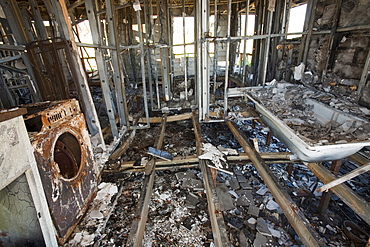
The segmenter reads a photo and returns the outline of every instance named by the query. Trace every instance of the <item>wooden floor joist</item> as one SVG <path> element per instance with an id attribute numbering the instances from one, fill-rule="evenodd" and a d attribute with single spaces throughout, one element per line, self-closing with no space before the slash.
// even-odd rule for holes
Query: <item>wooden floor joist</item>
<path id="1" fill-rule="evenodd" d="M 222 212 L 220 209 L 220 203 L 216 191 L 216 186 L 213 180 L 212 175 L 208 166 L 207 165 L 208 161 L 204 160 L 199 160 L 199 165 L 203 175 L 205 189 L 207 198 L 208 210 L 212 228 L 213 235 L 215 246 L 219 247 L 226 246 L 232 246 L 228 238 L 225 224 Z M 198 156 L 201 155 L 201 142 L 202 144 L 199 124 L 197 120 L 199 118 L 194 115 L 192 117 L 195 137 L 196 141 L 197 148 L 197 152 Z"/>
<path id="2" fill-rule="evenodd" d="M 282 210 L 289 221 L 291 225 L 298 235 L 305 246 L 326 246 L 320 239 L 319 235 L 313 228 L 307 219 L 286 191 L 282 189 L 278 182 L 276 178 L 259 154 L 253 149 L 251 145 L 247 140 L 245 136 L 239 130 L 235 123 L 228 121 L 227 124 L 229 128 L 232 132 L 244 150 L 249 156 L 259 174 L 264 181 L 267 186 Z"/>
<path id="3" fill-rule="evenodd" d="M 290 163 L 298 162 L 300 160 L 292 159 L 292 153 L 288 152 L 282 152 L 280 153 L 260 153 L 261 157 L 264 159 L 267 164 Z M 156 162 L 156 167 L 164 166 L 168 167 L 173 166 L 178 166 L 187 164 L 191 164 L 198 163 L 198 159 L 196 155 L 192 155 L 185 157 L 176 157 L 171 161 L 160 160 Z M 118 168 L 112 169 L 105 169 L 104 172 L 109 173 L 114 173 L 126 171 L 139 171 L 145 167 L 143 166 L 135 166 L 136 161 L 129 161 L 125 162 L 122 162 Z M 243 164 L 247 164 L 251 162 L 248 155 L 244 153 L 239 153 L 239 155 L 233 156 L 227 156 L 226 158 L 228 162 L 243 162 Z"/>
<path id="4" fill-rule="evenodd" d="M 359 165 L 364 165 L 370 162 L 370 160 L 364 156 L 359 153 L 356 153 L 348 157 L 349 159 L 350 160 L 358 164 Z"/>
<path id="5" fill-rule="evenodd" d="M 330 189 L 345 203 L 367 223 L 370 224 L 370 204 L 355 193 L 348 186 L 344 184 L 340 184 Z M 317 163 L 305 163 L 308 168 L 324 183 L 328 183 L 335 180 L 336 178 L 331 172 L 322 165 Z"/>
<path id="6" fill-rule="evenodd" d="M 192 113 L 182 113 L 184 114 L 172 115 L 167 117 L 167 122 L 172 122 L 184 120 L 190 119 L 192 117 Z M 162 119 L 162 117 L 153 117 L 149 118 L 150 123 L 161 123 Z M 143 117 L 142 117 L 138 119 L 138 123 L 146 123 L 146 119 Z M 129 121 L 133 121 L 135 119 L 131 116 L 129 116 Z"/>
<path id="7" fill-rule="evenodd" d="M 147 172 L 144 179 L 142 189 L 140 196 L 136 213 L 136 216 L 132 222 L 126 246 L 131 247 L 141 247 L 143 238 L 144 237 L 145 227 L 147 221 L 149 208 L 150 200 L 152 194 L 155 176 L 155 166 L 156 158 L 152 157 L 148 162 L 148 164 L 152 164 L 151 170 Z M 164 137 L 167 119 L 167 114 L 162 119 L 160 134 L 158 140 L 157 138 L 156 147 L 157 149 L 161 149 L 163 144 Z"/>

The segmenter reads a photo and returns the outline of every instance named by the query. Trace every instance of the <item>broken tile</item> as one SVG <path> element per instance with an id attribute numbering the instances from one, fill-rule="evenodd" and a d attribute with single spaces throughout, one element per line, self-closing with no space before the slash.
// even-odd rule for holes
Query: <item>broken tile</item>
<path id="1" fill-rule="evenodd" d="M 240 229 L 243 225 L 243 221 L 244 219 L 237 217 L 233 217 L 233 219 L 232 217 L 228 223 L 229 226 L 234 228 L 236 229 Z"/>
<path id="2" fill-rule="evenodd" d="M 251 205 L 251 201 L 244 195 L 240 196 L 236 201 L 236 205 L 239 206 L 247 206 Z"/>
<path id="3" fill-rule="evenodd" d="M 191 179 L 184 179 L 182 183 L 182 187 L 187 188 L 192 188 L 194 190 L 202 190 L 204 188 L 203 185 L 202 181 L 197 179 L 189 178 Z"/>
<path id="4" fill-rule="evenodd" d="M 281 236 L 281 232 L 278 230 L 273 229 L 273 227 L 268 227 L 269 231 L 270 231 L 272 236 L 278 238 L 282 237 Z"/>
<path id="5" fill-rule="evenodd" d="M 73 241 L 77 243 L 80 243 L 82 239 L 82 237 L 83 237 L 81 232 L 78 232 L 78 234 L 77 232 L 73 238 Z"/>
<path id="6" fill-rule="evenodd" d="M 238 182 L 241 183 L 247 183 L 248 181 L 246 177 L 241 175 L 238 175 L 237 178 Z"/>
<path id="7" fill-rule="evenodd" d="M 249 246 L 249 244 L 248 239 L 243 231 L 240 231 L 239 234 L 239 246 Z"/>
<path id="8" fill-rule="evenodd" d="M 243 176 L 243 173 L 239 166 L 233 166 L 233 171 L 235 175 L 239 176 L 239 175 Z"/>
<path id="9" fill-rule="evenodd" d="M 264 219 L 260 217 L 261 218 L 257 218 L 257 226 L 256 228 L 258 232 L 266 236 L 271 236 L 271 233 L 265 220 Z"/>
<path id="10" fill-rule="evenodd" d="M 189 192 L 186 197 L 186 202 L 187 202 L 195 206 L 199 201 L 198 195 L 197 197 L 194 193 L 193 195 L 193 193 Z"/>
<path id="11" fill-rule="evenodd" d="M 193 229 L 192 228 L 192 224 L 194 224 L 194 220 L 190 217 L 186 217 L 182 223 L 183 227 L 184 226 L 189 230 Z"/>
<path id="12" fill-rule="evenodd" d="M 217 149 L 222 152 L 222 153 L 226 155 L 230 155 L 233 156 L 238 155 L 238 154 L 237 150 L 231 148 L 227 148 L 223 147 L 220 145 L 216 147 L 218 148 Z"/>
<path id="13" fill-rule="evenodd" d="M 248 223 L 252 225 L 255 225 L 257 222 L 258 221 L 254 218 L 252 217 L 248 219 Z"/>
<path id="14" fill-rule="evenodd" d="M 176 177 L 178 181 L 183 181 L 185 179 L 189 179 L 194 178 L 195 180 L 196 176 L 195 178 L 195 173 L 192 171 L 189 171 L 185 172 L 179 172 L 175 174 Z"/>
<path id="15" fill-rule="evenodd" d="M 229 193 L 236 199 L 240 198 L 239 197 L 239 195 L 234 191 L 233 190 L 229 190 Z"/>
<path id="16" fill-rule="evenodd" d="M 250 205 L 248 209 L 248 212 L 246 212 L 250 215 L 257 217 L 259 216 L 259 208 L 253 205 Z"/>
<path id="17" fill-rule="evenodd" d="M 227 187 L 224 183 L 217 183 L 216 187 L 216 191 L 220 204 L 221 210 L 226 211 L 224 210 L 229 210 L 234 208 L 233 201 L 229 193 L 229 191 Z"/>
<path id="18" fill-rule="evenodd" d="M 239 183 L 235 176 L 232 176 L 230 180 L 228 180 L 229 182 L 229 184 L 231 188 L 232 189 L 234 190 L 239 189 L 240 185 L 239 187 Z"/>
<path id="19" fill-rule="evenodd" d="M 278 203 L 277 203 L 272 199 L 270 199 L 266 206 L 267 209 L 271 211 L 274 210 L 278 209 L 279 207 Z"/>
<path id="20" fill-rule="evenodd" d="M 247 190 L 251 190 L 252 188 L 249 183 L 240 183 L 240 185 L 243 189 Z"/>
<path id="21" fill-rule="evenodd" d="M 326 225 L 326 228 L 333 232 L 333 233 L 337 233 L 336 229 L 331 226 L 329 225 L 330 224 Z"/>
<path id="22" fill-rule="evenodd" d="M 257 194 L 262 196 L 265 195 L 268 190 L 268 188 L 264 185 L 256 192 Z"/>
<path id="23" fill-rule="evenodd" d="M 216 167 L 217 168 L 223 168 L 223 167 L 222 163 L 227 161 L 226 160 L 223 153 L 210 143 L 202 143 L 202 149 L 204 153 L 197 158 L 202 159 L 211 160 L 212 162 Z"/>
<path id="24" fill-rule="evenodd" d="M 256 247 L 263 247 L 267 245 L 267 241 L 268 241 L 266 237 L 261 234 L 257 232 L 256 237 L 253 243 L 253 246 Z"/>

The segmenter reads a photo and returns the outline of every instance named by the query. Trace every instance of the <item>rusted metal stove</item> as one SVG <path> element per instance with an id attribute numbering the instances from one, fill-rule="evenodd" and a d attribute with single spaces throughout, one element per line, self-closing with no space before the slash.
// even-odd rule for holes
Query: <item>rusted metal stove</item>
<path id="1" fill-rule="evenodd" d="M 27 129 L 30 136 L 31 142 L 35 150 L 35 155 L 52 218 L 57 234 L 59 244 L 63 244 L 67 239 L 86 210 L 95 193 L 97 186 L 97 179 L 98 169 L 94 161 L 88 132 L 86 126 L 84 116 L 81 112 L 77 100 L 71 99 L 69 100 L 42 103 L 38 103 L 26 106 L 30 115 L 25 117 Z"/>

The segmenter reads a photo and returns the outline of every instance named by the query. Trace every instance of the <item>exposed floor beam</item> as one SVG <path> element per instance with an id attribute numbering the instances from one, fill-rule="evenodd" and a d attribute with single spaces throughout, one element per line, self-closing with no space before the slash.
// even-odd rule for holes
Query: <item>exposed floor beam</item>
<path id="1" fill-rule="evenodd" d="M 219 247 L 226 246 L 232 246 L 228 238 L 225 224 L 222 212 L 220 209 L 220 203 L 216 191 L 216 186 L 213 179 L 209 168 L 207 165 L 207 161 L 203 160 L 199 160 L 199 165 L 203 175 L 204 185 L 205 186 L 208 205 L 208 210 L 211 222 L 212 229 L 214 240 L 215 246 Z M 199 123 L 197 120 L 199 118 L 194 114 L 192 118 L 197 148 L 197 152 L 198 156 L 202 153 L 201 149 L 201 145 L 202 141 Z"/>
<path id="2" fill-rule="evenodd" d="M 252 147 L 246 139 L 244 135 L 239 131 L 235 123 L 228 121 L 227 124 L 230 129 L 244 150 L 249 156 L 255 167 L 267 186 L 282 210 L 292 226 L 302 241 L 305 246 L 326 246 L 320 239 L 319 235 L 313 228 L 307 219 L 286 191 L 282 189 L 274 175 L 266 165 L 264 161 L 261 157 Z"/>
<path id="3" fill-rule="evenodd" d="M 347 186 L 343 184 L 341 184 L 331 188 L 334 193 L 367 223 L 370 224 L 370 204 L 356 194 Z M 336 177 L 328 171 L 325 167 L 320 164 L 316 163 L 306 163 L 306 166 L 324 183 L 328 183 L 336 179 Z"/>
<path id="4" fill-rule="evenodd" d="M 190 119 L 192 117 L 192 113 L 186 113 L 182 114 L 169 116 L 167 118 L 167 122 L 172 122 L 184 120 Z M 162 119 L 161 117 L 151 117 L 150 119 L 149 117 L 149 122 L 152 123 L 161 123 Z M 140 118 L 139 117 L 138 123 L 146 123 L 146 118 L 142 118 L 144 117 Z M 132 116 L 129 116 L 129 121 L 133 121 L 134 120 Z"/>
<path id="5" fill-rule="evenodd" d="M 285 164 L 292 163 L 300 161 L 296 159 L 292 159 L 292 153 L 281 153 L 260 153 L 261 157 L 266 161 L 264 162 L 268 164 L 287 163 Z M 171 161 L 161 160 L 156 162 L 156 166 L 168 166 L 166 167 L 177 166 L 187 164 L 193 164 L 198 163 L 198 158 L 195 154 L 191 156 L 183 157 L 176 157 Z M 135 161 L 128 161 L 123 163 L 117 168 L 104 170 L 104 172 L 110 173 L 114 173 L 128 171 L 132 171 L 133 168 L 136 171 L 141 171 L 146 166 L 135 166 Z M 243 164 L 249 163 L 251 162 L 248 154 L 242 153 L 236 156 L 227 156 L 226 158 L 228 162 L 243 162 Z M 112 154 L 111 158 L 114 155 Z"/>
<path id="6" fill-rule="evenodd" d="M 325 213 L 326 213 L 331 200 L 332 195 L 332 191 L 328 191 L 323 193 L 322 193 L 319 204 L 318 209 L 319 210 L 317 210 L 320 215 L 325 215 Z M 337 176 L 339 172 L 342 165 L 342 161 L 340 160 L 336 160 L 331 162 L 330 171 L 334 176 Z"/>
<path id="7" fill-rule="evenodd" d="M 147 163 L 148 167 L 151 163 L 150 171 L 147 170 L 143 183 L 142 191 L 141 191 L 137 209 L 136 216 L 133 221 L 130 228 L 131 229 L 127 241 L 126 246 L 130 247 L 132 246 L 137 247 L 141 247 L 148 215 L 150 200 L 152 194 L 155 176 L 155 168 L 156 158 L 152 157 Z M 159 138 L 157 139 L 156 148 L 161 149 L 162 148 L 165 131 L 167 115 L 162 118 L 162 123 Z"/>

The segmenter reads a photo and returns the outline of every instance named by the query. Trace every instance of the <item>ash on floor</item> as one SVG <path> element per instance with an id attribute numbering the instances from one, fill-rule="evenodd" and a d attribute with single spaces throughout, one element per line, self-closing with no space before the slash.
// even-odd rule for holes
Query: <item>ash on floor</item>
<path id="1" fill-rule="evenodd" d="M 301 242 L 252 164 L 240 163 L 223 167 L 232 174 L 218 172 L 216 188 L 228 233 L 232 246 L 303 246 Z M 183 169 L 177 170 L 157 171 L 143 244 L 145 246 L 213 246 L 213 238 L 201 173 L 198 169 Z M 76 229 L 69 246 L 91 246 L 96 242 L 100 246 L 125 246 L 130 229 L 131 222 L 135 214 L 142 184 L 142 173 L 125 173 L 121 174 L 105 174 L 102 179 L 105 184 L 101 185 L 101 189 L 106 189 L 104 193 L 120 191 L 116 206 L 113 208 L 114 195 L 106 200 L 106 207 L 94 202 L 85 217 L 93 219 L 95 223 L 81 223 Z M 344 222 L 349 219 L 366 232 L 370 232 L 370 227 L 336 196 L 332 196 L 332 200 L 326 214 L 322 217 L 316 213 L 321 195 L 314 190 L 323 184 L 301 163 L 295 163 L 293 172 L 290 176 L 286 170 L 287 164 L 273 164 L 269 165 L 279 182 L 287 191 L 320 235 L 327 246 L 362 246 L 353 242 L 344 232 Z M 169 124 L 169 131 L 174 132 L 178 131 L 181 138 L 176 138 L 176 134 L 166 136 L 164 143 L 165 151 L 175 152 L 179 155 L 193 154 L 195 145 L 193 134 L 186 129 L 191 129 L 189 122 Z M 217 147 L 231 148 L 243 152 L 240 146 L 225 124 L 202 124 L 203 139 Z M 277 138 L 272 139 L 270 146 L 264 145 L 267 133 L 262 125 L 256 123 L 256 128 L 251 128 L 251 120 L 238 122 L 239 126 L 250 140 L 257 138 L 261 152 L 289 152 Z M 370 199 L 369 174 L 364 174 L 345 183 L 366 200 Z M 134 145 L 149 145 L 154 137 L 153 132 L 144 130 L 139 132 Z M 353 170 L 354 165 L 345 159 L 341 172 L 346 173 Z M 100 213 L 104 214 L 111 206 L 113 210 L 108 221 L 101 217 Z M 147 155 L 144 151 L 139 155 L 132 151 L 132 156 L 127 159 L 141 158 Z"/>
<path id="2" fill-rule="evenodd" d="M 151 199 L 149 214 L 144 237 L 143 246 L 147 247 L 156 246 L 195 246 L 193 247 L 208 246 L 212 241 L 212 232 L 209 217 L 207 211 L 206 197 L 204 190 L 200 172 L 196 170 L 181 170 L 175 172 L 167 171 L 161 172 L 157 172 L 157 176 L 155 182 Z"/>
<path id="3" fill-rule="evenodd" d="M 108 221 L 104 230 L 101 234 L 101 242 L 99 246 L 125 246 L 128 236 L 130 229 L 131 223 L 136 213 L 137 203 L 140 196 L 141 189 L 142 185 L 143 173 L 138 173 L 136 174 L 124 174 L 119 180 L 122 184 L 123 188 L 121 188 L 122 192 L 121 196 L 118 199 L 117 204 Z M 112 180 L 110 177 L 103 178 L 107 180 Z"/>

